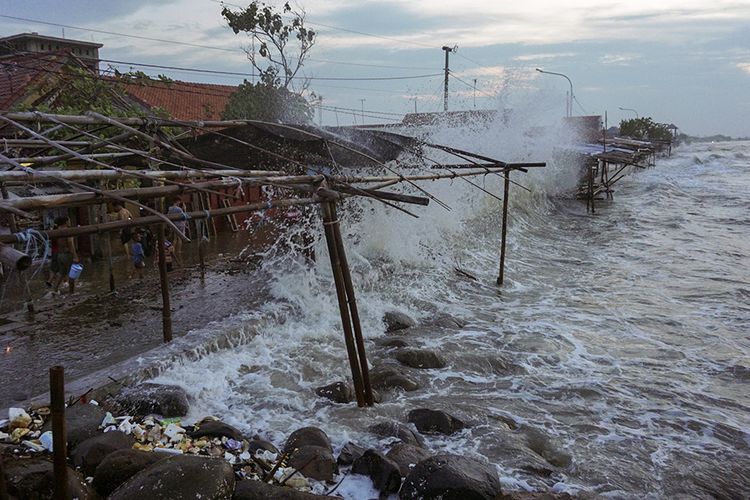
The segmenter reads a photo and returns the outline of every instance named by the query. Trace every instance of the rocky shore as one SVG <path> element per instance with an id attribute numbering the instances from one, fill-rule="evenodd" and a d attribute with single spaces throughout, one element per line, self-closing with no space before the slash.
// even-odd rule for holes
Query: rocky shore
<path id="1" fill-rule="evenodd" d="M 191 424 L 181 421 L 191 408 L 188 395 L 182 387 L 144 382 L 105 396 L 100 401 L 81 399 L 70 401 L 66 410 L 68 453 L 68 485 L 70 498 L 239 499 L 284 499 L 339 498 L 337 491 L 343 482 L 356 476 L 368 477 L 380 498 L 421 499 L 483 499 L 568 498 L 568 494 L 510 492 L 502 488 L 496 466 L 467 456 L 433 452 L 429 442 L 438 435 L 443 440 L 472 425 L 439 408 L 418 408 L 408 411 L 402 420 L 375 421 L 368 431 L 380 438 L 381 448 L 365 448 L 354 442 L 332 444 L 323 425 L 296 429 L 282 442 L 270 442 L 261 434 L 249 435 L 211 415 Z M 7 421 L 0 421 L 0 448 L 9 498 L 50 498 L 53 490 L 52 442 L 49 406 L 10 409 Z M 419 387 L 418 377 L 411 377 L 411 372 L 445 367 L 445 361 L 437 351 L 409 346 L 409 331 L 420 327 L 409 317 L 393 311 L 384 316 L 385 335 L 375 342 L 392 361 L 376 364 L 372 371 L 372 384 L 385 397 L 395 391 L 413 391 Z M 516 423 L 506 422 L 497 430 L 508 434 L 509 449 L 536 474 L 548 475 L 571 466 L 571 458 L 554 447 L 544 435 L 519 429 Z M 336 404 L 351 404 L 354 397 L 349 383 L 338 381 L 315 389 L 315 394 Z M 461 320 L 446 316 L 435 318 L 429 327 L 461 328 Z"/>

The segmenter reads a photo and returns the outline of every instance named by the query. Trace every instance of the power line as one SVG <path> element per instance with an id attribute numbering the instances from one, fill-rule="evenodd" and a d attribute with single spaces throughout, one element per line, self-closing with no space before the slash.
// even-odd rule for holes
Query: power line
<path id="1" fill-rule="evenodd" d="M 449 75 L 472 89 L 477 90 L 481 93 L 488 97 L 493 98 L 493 99 L 497 97 L 481 90 L 475 89 L 477 88 L 473 85 L 463 80 L 451 72 L 450 71 Z"/>
<path id="2" fill-rule="evenodd" d="M 244 50 L 239 48 L 234 49 L 174 40 L 163 39 L 103 30 L 70 25 L 14 16 L 0 14 L 0 18 L 4 18 L 8 19 L 58 27 L 90 32 L 107 35 L 171 44 L 227 52 L 247 54 Z M 418 67 L 402 66 L 341 61 L 337 61 L 324 59 L 308 58 L 309 61 L 323 62 L 329 64 L 333 64 L 390 69 L 429 70 L 436 70 L 439 68 Z"/>

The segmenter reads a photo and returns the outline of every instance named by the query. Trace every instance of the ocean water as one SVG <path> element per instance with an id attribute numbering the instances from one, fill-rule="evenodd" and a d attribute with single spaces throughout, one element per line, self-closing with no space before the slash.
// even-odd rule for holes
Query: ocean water
<path id="1" fill-rule="evenodd" d="M 531 194 L 512 185 L 505 287 L 496 287 L 500 232 L 500 202 L 460 180 L 427 183 L 424 187 L 451 206 L 450 212 L 435 204 L 415 210 L 419 220 L 370 201 L 349 202 L 340 209 L 347 252 L 353 273 L 370 363 L 374 366 L 392 363 L 394 351 L 378 347 L 375 340 L 384 336 L 381 319 L 385 310 L 402 310 L 425 324 L 446 313 L 464 320 L 463 328 L 420 328 L 404 337 L 413 346 L 435 349 L 449 361 L 446 369 L 409 371 L 422 387 L 416 391 L 385 393 L 383 402 L 369 409 L 333 404 L 314 395 L 313 388 L 350 377 L 324 240 L 317 243 L 317 264 L 311 268 L 294 256 L 272 251 L 261 273 L 272 291 L 268 299 L 248 306 L 238 322 L 250 317 L 265 319 L 260 334 L 244 347 L 172 366 L 158 380 L 185 386 L 192 400 L 191 418 L 216 415 L 248 433 L 258 433 L 280 445 L 295 428 L 313 424 L 327 431 L 337 449 L 350 440 L 365 446 L 384 447 L 389 442 L 367 433 L 369 425 L 388 418 L 403 422 L 411 408 L 442 409 L 464 420 L 470 427 L 452 436 L 427 437 L 431 451 L 466 454 L 495 464 L 505 489 L 537 491 L 551 490 L 621 498 L 715 497 L 744 498 L 750 493 L 750 183 L 750 143 L 686 144 L 648 170 L 638 170 L 617 183 L 614 201 L 598 203 L 596 215 L 586 213 L 585 205 L 566 196 L 577 180 L 574 166 L 554 163 L 554 146 L 564 139 L 557 134 L 528 141 L 473 135 L 472 149 L 504 159 L 551 161 L 547 168 L 512 177 L 532 190 Z M 353 499 L 376 496 L 368 480 L 348 476 L 338 491 Z M 495 175 L 474 180 L 500 196 L 501 180 Z M 433 140 L 465 146 L 456 135 L 434 130 Z M 456 267 L 474 276 L 476 281 L 456 272 Z"/>

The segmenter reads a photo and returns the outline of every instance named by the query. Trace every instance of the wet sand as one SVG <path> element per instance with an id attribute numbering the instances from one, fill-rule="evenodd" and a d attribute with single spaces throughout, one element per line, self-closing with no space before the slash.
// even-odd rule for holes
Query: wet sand
<path id="1" fill-rule="evenodd" d="M 0 368 L 0 407 L 15 405 L 48 390 L 48 367 L 55 365 L 65 366 L 67 382 L 138 355 L 162 343 L 161 296 L 156 258 L 148 259 L 144 278 L 127 278 L 128 264 L 124 255 L 114 259 L 116 290 L 110 293 L 106 260 L 85 264 L 85 270 L 74 295 L 62 294 L 54 297 L 44 285 L 44 272 L 40 273 L 30 285 L 35 299 L 35 313 L 33 317 L 21 309 L 23 292 L 10 280 L 4 292 L 3 309 L 17 309 L 3 316 L 0 326 L 0 345 L 2 349 Z M 264 281 L 255 272 L 258 259 L 241 250 L 247 247 L 260 249 L 273 239 L 269 233 L 250 236 L 245 232 L 223 234 L 207 243 L 205 279 L 201 281 L 197 255 L 197 241 L 183 247 L 183 265 L 169 273 L 174 338 L 250 308 L 265 298 Z"/>

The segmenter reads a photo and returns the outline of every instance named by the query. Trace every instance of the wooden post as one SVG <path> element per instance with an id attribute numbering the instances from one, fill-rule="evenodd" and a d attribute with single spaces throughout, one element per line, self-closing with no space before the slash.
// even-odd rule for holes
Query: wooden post
<path id="1" fill-rule="evenodd" d="M 65 403 L 64 370 L 62 366 L 54 366 L 49 369 L 50 383 L 50 394 L 53 441 L 54 500 L 66 500 L 67 496 L 67 445 L 66 436 Z"/>
<path id="2" fill-rule="evenodd" d="M 589 196 L 591 211 L 592 214 L 595 213 L 594 200 L 594 173 L 593 166 L 589 165 Z"/>
<path id="3" fill-rule="evenodd" d="M 25 271 L 19 271 L 19 279 L 25 298 L 27 309 L 27 311 L 32 319 L 35 312 L 35 308 L 30 288 L 28 283 L 28 279 Z"/>
<path id="4" fill-rule="evenodd" d="M 334 221 L 332 225 L 338 255 L 340 263 L 353 326 L 363 383 L 365 402 L 368 406 L 374 405 L 374 400 L 369 375 L 369 371 L 361 325 L 358 313 L 357 303 L 350 271 L 342 239 L 335 202 L 331 202 L 330 207 L 332 217 Z"/>
<path id="5" fill-rule="evenodd" d="M 509 175 L 510 171 L 506 169 L 504 176 L 504 186 L 503 209 L 502 219 L 501 242 L 499 273 L 497 280 L 497 285 L 502 286 L 504 282 L 504 267 L 506 251 L 507 224 L 508 208 L 508 202 L 510 182 Z"/>
<path id="6" fill-rule="evenodd" d="M 198 250 L 200 270 L 200 278 L 202 282 L 205 280 L 205 264 L 204 243 L 205 245 L 203 234 L 201 230 L 201 234 L 197 236 L 199 239 Z"/>
<path id="7" fill-rule="evenodd" d="M 109 276 L 109 286 L 110 292 L 115 292 L 115 280 L 113 270 L 111 239 L 111 233 L 105 232 L 100 234 L 104 241 L 104 246 L 103 250 L 106 254 Z M 109 222 L 108 217 L 107 204 L 102 202 L 100 209 L 100 222 L 103 223 Z M 102 181 L 101 187 L 103 191 L 106 187 L 106 182 Z"/>
<path id="8" fill-rule="evenodd" d="M 163 224 L 158 224 L 158 260 L 160 280 L 160 285 L 162 296 L 163 341 L 168 344 L 172 339 L 172 330 L 171 309 L 168 278 L 167 274 L 165 248 L 164 244 L 165 238 L 165 229 Z"/>
<path id="9" fill-rule="evenodd" d="M 18 271 L 22 271 L 29 268 L 32 263 L 31 257 L 16 249 L 9 245 L 0 243 L 0 262 L 8 267 Z"/>
<path id="10" fill-rule="evenodd" d="M 2 454 L 0 454 L 0 500 L 9 500 L 9 495 L 7 490 L 7 486 L 5 478 L 5 474 L 3 461 Z"/>
<path id="11" fill-rule="evenodd" d="M 9 218 L 9 226 L 12 233 L 18 232 L 17 224 L 15 215 L 11 214 L 8 214 Z M 9 199 L 9 195 L 5 181 L 0 184 L 0 193 L 2 194 L 2 198 L 5 200 Z"/>
<path id="12" fill-rule="evenodd" d="M 342 323 L 347 351 L 351 368 L 354 388 L 358 406 L 362 407 L 366 405 L 363 387 L 362 373 L 359 364 L 348 305 L 340 259 L 336 244 L 333 226 L 338 222 L 335 218 L 331 209 L 332 201 L 325 201 L 321 203 L 323 214 L 324 230 L 328 248 Z"/>

